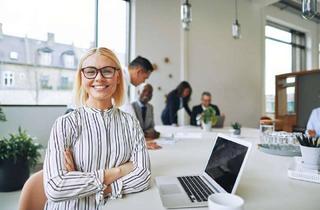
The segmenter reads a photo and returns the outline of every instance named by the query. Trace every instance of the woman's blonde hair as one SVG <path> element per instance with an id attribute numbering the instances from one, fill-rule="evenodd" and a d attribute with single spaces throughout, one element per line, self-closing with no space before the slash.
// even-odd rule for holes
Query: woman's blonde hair
<path id="1" fill-rule="evenodd" d="M 88 97 L 88 93 L 85 90 L 82 85 L 82 75 L 81 70 L 83 67 L 83 62 L 90 56 L 95 54 L 106 57 L 115 63 L 117 68 L 120 69 L 118 76 L 119 74 L 119 76 L 115 93 L 113 95 L 114 105 L 117 107 L 121 106 L 123 101 L 124 95 L 124 86 L 123 75 L 120 63 L 118 59 L 114 53 L 110 50 L 106 48 L 102 47 L 98 47 L 100 48 L 95 48 L 91 49 L 81 58 L 77 69 L 75 78 L 74 87 L 75 101 L 78 106 L 84 105 L 89 96 Z"/>

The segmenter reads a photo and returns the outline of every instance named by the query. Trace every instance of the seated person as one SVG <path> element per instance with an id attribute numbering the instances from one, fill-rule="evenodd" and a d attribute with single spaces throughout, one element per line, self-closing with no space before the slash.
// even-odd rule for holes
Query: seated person
<path id="1" fill-rule="evenodd" d="M 153 91 L 153 87 L 149 84 L 145 84 L 141 89 L 141 91 L 139 91 L 139 99 L 131 104 L 133 105 L 132 106 L 137 118 L 144 133 L 145 138 L 150 139 L 155 139 L 159 137 L 160 133 L 155 130 L 154 127 L 154 120 L 153 107 L 149 102 L 152 98 Z"/>
<path id="2" fill-rule="evenodd" d="M 308 121 L 307 126 L 307 131 L 310 136 L 320 136 L 320 107 L 318 108 L 313 109 Z"/>
<path id="3" fill-rule="evenodd" d="M 192 109 L 190 123 L 192 125 L 199 126 L 200 124 L 200 122 L 197 122 L 197 119 L 199 119 L 199 115 L 208 107 L 211 106 L 215 111 L 217 116 L 220 116 L 220 111 L 217 105 L 211 104 L 211 94 L 208 92 L 203 92 L 202 95 L 201 100 L 201 104 L 193 107 Z"/>

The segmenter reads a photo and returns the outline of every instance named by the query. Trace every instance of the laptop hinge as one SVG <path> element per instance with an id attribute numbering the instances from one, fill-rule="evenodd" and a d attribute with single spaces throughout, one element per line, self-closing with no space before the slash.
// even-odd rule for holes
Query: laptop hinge
<path id="1" fill-rule="evenodd" d="M 204 179 L 204 180 L 206 184 L 210 186 L 210 187 L 214 189 L 214 191 L 220 193 L 220 189 L 219 191 L 215 186 L 211 184 L 209 180 L 203 175 L 200 176 Z"/>

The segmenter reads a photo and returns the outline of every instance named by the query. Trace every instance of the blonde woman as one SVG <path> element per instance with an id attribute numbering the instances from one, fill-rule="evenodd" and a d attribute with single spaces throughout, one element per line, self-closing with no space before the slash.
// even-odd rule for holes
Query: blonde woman
<path id="1" fill-rule="evenodd" d="M 150 177 L 150 164 L 143 133 L 137 120 L 130 115 L 119 110 L 124 93 L 122 71 L 118 60 L 113 52 L 106 48 L 97 48 L 89 51 L 81 60 L 76 73 L 75 86 L 76 100 L 80 106 L 68 114 L 58 118 L 54 124 L 52 129 L 44 164 L 44 183 L 46 195 L 48 200 L 44 209 L 99 209 L 110 198 L 120 198 L 123 194 L 142 191 L 148 188 Z M 67 149 L 72 149 L 73 161 L 64 156 Z M 69 170 L 74 167 L 77 171 Z"/>

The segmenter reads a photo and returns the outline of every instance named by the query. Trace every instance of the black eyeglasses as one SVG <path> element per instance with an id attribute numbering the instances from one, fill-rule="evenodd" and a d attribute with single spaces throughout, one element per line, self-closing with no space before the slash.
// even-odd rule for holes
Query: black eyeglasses
<path id="1" fill-rule="evenodd" d="M 88 79 L 94 79 L 98 75 L 99 71 L 103 78 L 112 78 L 117 70 L 121 70 L 117 68 L 112 66 L 107 66 L 100 68 L 99 69 L 93 66 L 89 66 L 81 69 L 81 72 L 82 70 L 84 76 Z"/>

